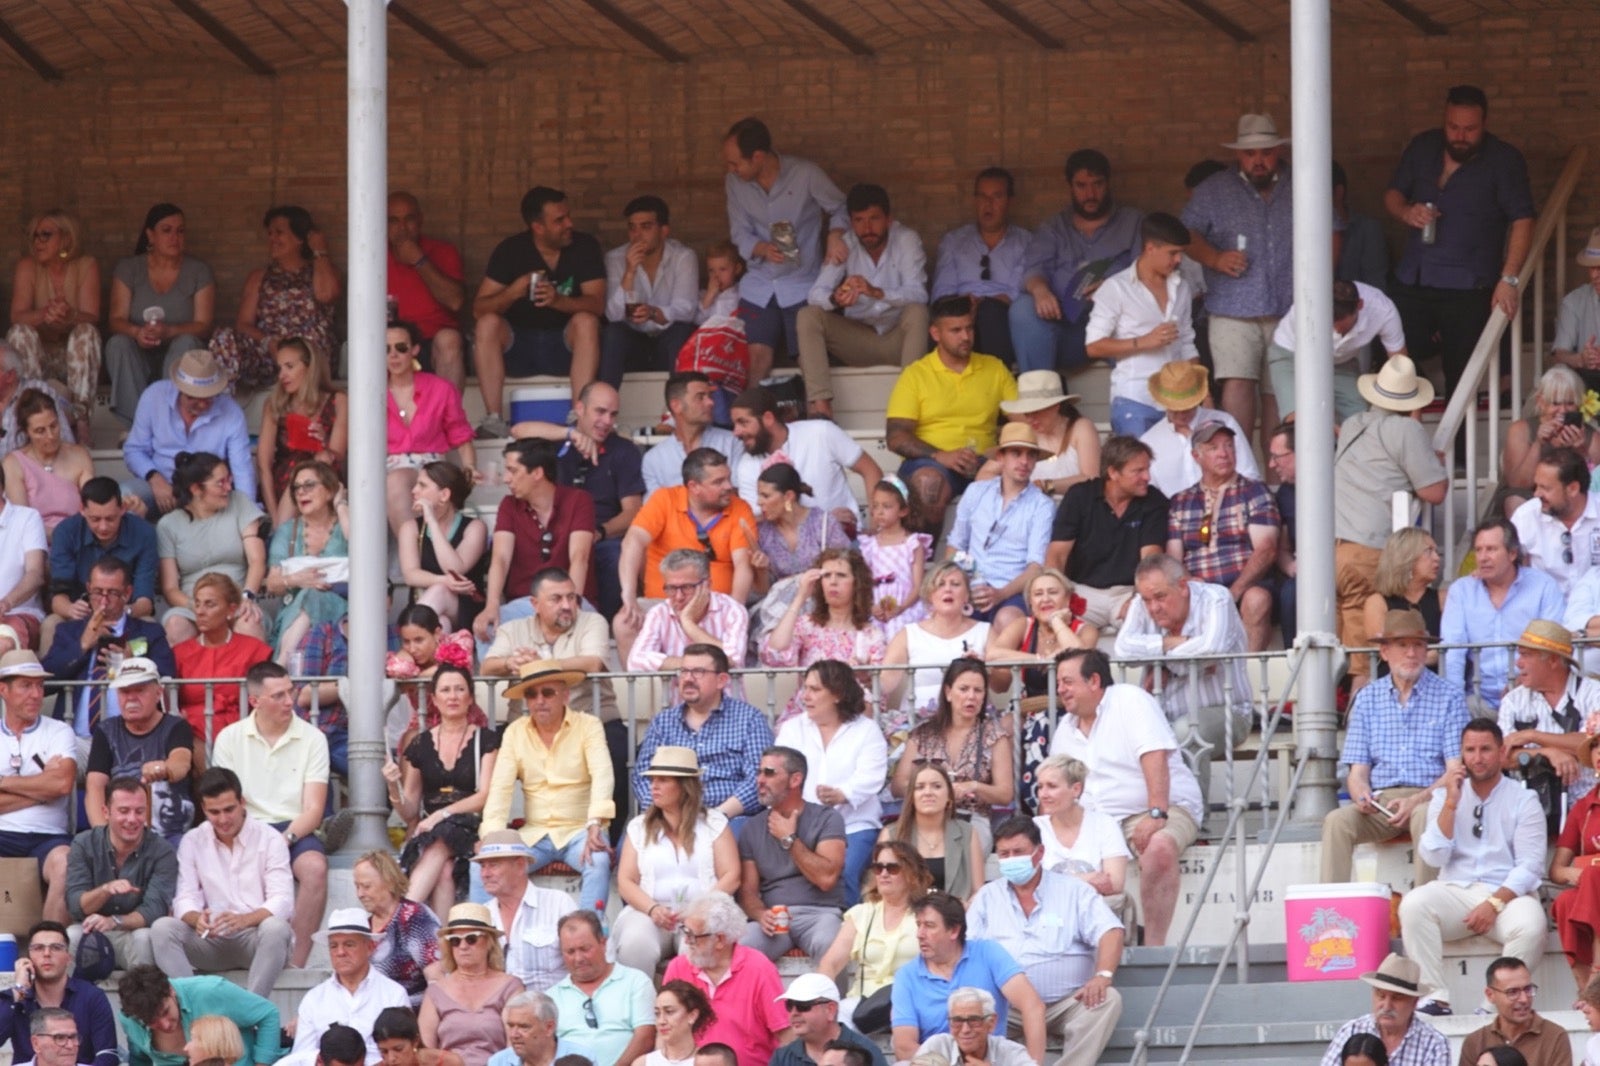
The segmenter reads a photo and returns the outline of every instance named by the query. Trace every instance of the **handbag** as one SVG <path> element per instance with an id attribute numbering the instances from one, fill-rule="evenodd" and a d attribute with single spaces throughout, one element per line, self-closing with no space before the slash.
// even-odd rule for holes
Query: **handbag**
<path id="1" fill-rule="evenodd" d="M 853 1015 L 854 1027 L 863 1034 L 881 1033 L 891 1031 L 891 998 L 893 986 L 889 983 L 870 995 L 862 995 Z M 857 983 L 858 993 L 864 993 L 865 981 L 864 958 L 857 971 Z M 870 913 L 866 935 L 863 939 L 863 945 L 869 940 L 876 909 Z"/>

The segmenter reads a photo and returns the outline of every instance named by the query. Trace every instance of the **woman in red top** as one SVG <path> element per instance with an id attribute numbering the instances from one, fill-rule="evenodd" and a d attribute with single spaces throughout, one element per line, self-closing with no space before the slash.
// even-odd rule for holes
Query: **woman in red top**
<path id="1" fill-rule="evenodd" d="M 277 385 L 269 395 L 263 409 L 257 451 L 263 505 L 276 526 L 293 518 L 295 511 L 288 489 L 292 469 L 302 461 L 316 460 L 329 464 L 342 478 L 348 446 L 348 406 L 346 394 L 333 386 L 326 355 L 312 340 L 296 336 L 277 340 L 274 355 L 277 368 Z"/>
<path id="2" fill-rule="evenodd" d="M 386 507 L 391 530 L 398 538 L 401 527 L 412 517 L 412 488 L 421 469 L 429 463 L 443 459 L 447 450 L 455 449 L 460 465 L 476 483 L 478 479 L 473 430 L 466 416 L 460 394 L 447 380 L 419 370 L 420 334 L 414 324 L 401 322 L 388 327 L 386 335 L 386 360 L 388 387 Z"/>
<path id="3" fill-rule="evenodd" d="M 193 589 L 192 604 L 200 634 L 173 647 L 179 679 L 243 678 L 251 666 L 271 659 L 271 648 L 263 641 L 232 629 L 234 617 L 242 603 L 242 593 L 229 577 L 215 572 L 201 576 Z M 240 687 L 238 683 L 210 685 L 212 718 L 208 732 L 206 722 L 207 684 L 185 684 L 179 687 L 179 708 L 195 733 L 197 756 L 203 769 L 204 753 L 211 739 L 240 718 Z"/>
<path id="4" fill-rule="evenodd" d="M 1568 962 L 1580 991 L 1587 984 L 1594 966 L 1596 936 L 1600 929 L 1600 848 L 1600 784 L 1572 805 L 1557 841 L 1548 877 L 1557 884 L 1575 886 L 1574 890 L 1563 892 L 1555 898 L 1552 909 L 1554 921 Z M 1592 735 L 1588 741 L 1587 759 L 1590 765 L 1600 771 L 1600 745 Z"/>

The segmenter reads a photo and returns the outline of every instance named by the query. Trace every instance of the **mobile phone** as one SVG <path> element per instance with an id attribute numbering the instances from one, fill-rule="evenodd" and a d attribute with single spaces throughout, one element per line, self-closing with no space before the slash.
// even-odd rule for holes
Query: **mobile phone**
<path id="1" fill-rule="evenodd" d="M 1583 426 L 1583 416 L 1581 411 L 1569 411 L 1564 414 L 1563 419 L 1564 424 L 1570 426 Z"/>
<path id="2" fill-rule="evenodd" d="M 1398 812 L 1397 808 L 1391 807 L 1386 805 L 1378 798 L 1377 794 L 1373 794 L 1371 801 L 1378 811 L 1391 819 L 1397 816 Z"/>

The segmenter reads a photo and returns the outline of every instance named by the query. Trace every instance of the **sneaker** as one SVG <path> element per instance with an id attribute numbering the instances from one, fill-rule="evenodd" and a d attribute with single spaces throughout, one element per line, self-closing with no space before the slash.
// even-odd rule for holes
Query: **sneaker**
<path id="1" fill-rule="evenodd" d="M 325 849 L 330 853 L 339 851 L 347 841 L 354 823 L 355 815 L 351 809 L 345 807 L 325 821 L 317 833 Z"/>
<path id="2" fill-rule="evenodd" d="M 504 418 L 498 414 L 488 414 L 479 424 L 476 429 L 476 439 L 481 440 L 503 439 L 510 436 L 510 429 Z"/>
<path id="3" fill-rule="evenodd" d="M 1419 1003 L 1415 1009 L 1419 1013 L 1435 1017 L 1451 1016 L 1453 1012 L 1448 1002 L 1428 998 Z"/>

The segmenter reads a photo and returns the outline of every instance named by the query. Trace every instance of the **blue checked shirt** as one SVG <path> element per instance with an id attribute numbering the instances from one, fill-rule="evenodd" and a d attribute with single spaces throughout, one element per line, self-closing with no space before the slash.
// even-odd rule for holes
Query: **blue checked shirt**
<path id="1" fill-rule="evenodd" d="M 1565 599 L 1558 582 L 1548 574 L 1532 566 L 1519 566 L 1506 597 L 1498 608 L 1492 602 L 1485 584 L 1475 576 L 1460 579 L 1451 585 L 1441 623 L 1441 637 L 1444 644 L 1505 643 L 1502 647 L 1445 651 L 1444 676 L 1454 688 L 1467 692 L 1476 691 L 1487 704 L 1496 709 L 1509 684 L 1514 659 L 1509 646 L 1519 639 L 1527 624 L 1536 619 L 1561 620 L 1565 612 Z M 1475 678 L 1470 686 L 1466 677 L 1469 660 L 1473 663 Z"/>
<path id="2" fill-rule="evenodd" d="M 1008 503 L 1003 500 L 1003 477 L 975 482 L 961 497 L 948 541 L 951 549 L 970 552 L 977 561 L 981 581 L 997 589 L 1016 579 L 1030 563 L 1041 562 L 1049 546 L 1056 510 L 1055 502 L 1032 483 Z"/>
<path id="3" fill-rule="evenodd" d="M 1366 685 L 1355 697 L 1340 763 L 1370 767 L 1370 784 L 1375 791 L 1394 787 L 1428 787 L 1443 774 L 1447 761 L 1460 758 L 1460 734 L 1470 719 L 1464 694 L 1429 670 L 1424 670 L 1404 706 L 1400 703 L 1391 675 Z"/>
<path id="4" fill-rule="evenodd" d="M 1436 1028 L 1420 1016 L 1414 1014 L 1406 1033 L 1398 1046 L 1388 1057 L 1389 1066 L 1451 1066 L 1454 1061 L 1447 1038 Z M 1340 1066 L 1342 1049 L 1351 1036 L 1360 1033 L 1379 1035 L 1375 1017 L 1369 1013 L 1346 1023 L 1338 1030 L 1322 1058 L 1320 1066 Z"/>
<path id="5" fill-rule="evenodd" d="M 774 744 L 774 734 L 763 712 L 746 702 L 726 695 L 699 731 L 692 730 L 685 722 L 685 706 L 681 703 L 660 713 L 650 722 L 638 752 L 633 780 L 634 792 L 642 807 L 649 805 L 649 779 L 643 775 L 657 749 L 664 746 L 689 747 L 697 753 L 702 773 L 704 807 L 713 809 L 732 796 L 738 796 L 747 814 L 758 809 L 756 775 L 762 751 Z"/>
<path id="6" fill-rule="evenodd" d="M 1283 316 L 1293 303 L 1293 198 L 1290 166 L 1283 165 L 1267 199 L 1263 198 L 1236 167 L 1214 175 L 1197 186 L 1182 216 L 1182 222 L 1219 252 L 1235 251 L 1240 234 L 1246 237 L 1247 270 L 1238 278 L 1209 269 L 1205 269 L 1206 305 L 1210 314 L 1242 318 Z M 1335 220 L 1330 202 L 1327 209 L 1329 230 L 1344 228 Z"/>

